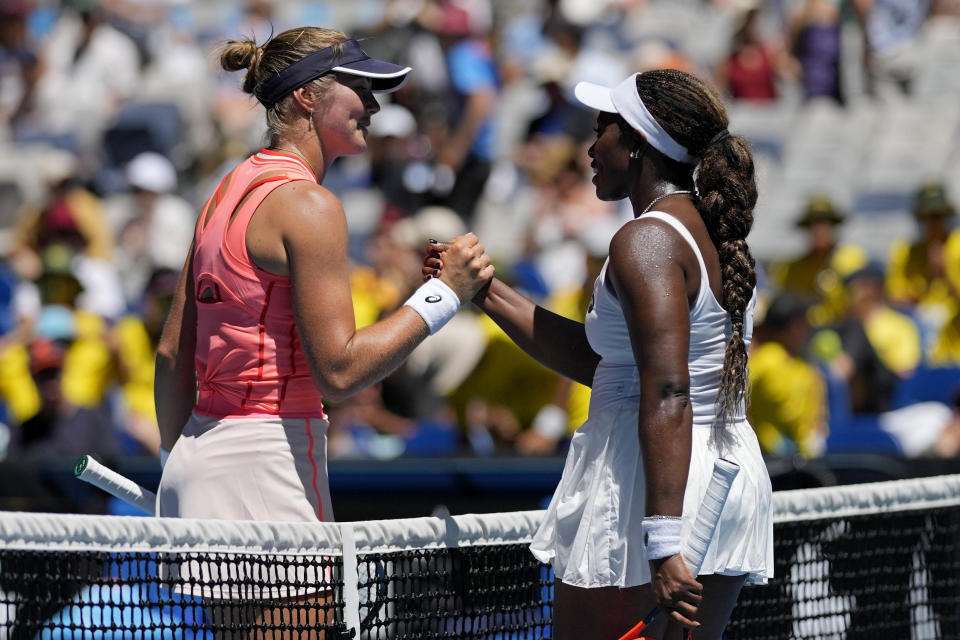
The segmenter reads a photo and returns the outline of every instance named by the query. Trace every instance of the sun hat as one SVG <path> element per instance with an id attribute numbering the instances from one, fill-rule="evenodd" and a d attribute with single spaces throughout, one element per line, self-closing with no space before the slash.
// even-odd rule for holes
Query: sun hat
<path id="1" fill-rule="evenodd" d="M 841 224 L 845 220 L 845 216 L 838 210 L 831 199 L 824 195 L 817 194 L 810 197 L 803 214 L 796 222 L 796 226 L 802 228 L 809 227 L 817 222 L 827 222 L 833 225 Z"/>
<path id="2" fill-rule="evenodd" d="M 411 68 L 372 58 L 366 54 L 355 39 L 348 39 L 338 44 L 318 50 L 298 60 L 261 84 L 256 93 L 257 99 L 266 107 L 271 107 L 293 90 L 331 71 L 371 78 L 373 93 L 389 93 L 397 90 L 404 85 Z M 342 46 L 342 55 L 337 54 L 337 45 Z"/>
<path id="3" fill-rule="evenodd" d="M 30 371 L 32 375 L 36 375 L 44 371 L 53 370 L 59 370 L 63 368 L 65 359 L 65 354 L 63 348 L 56 343 L 53 339 L 38 337 L 30 341 L 27 346 L 29 357 L 29 361 Z"/>
<path id="4" fill-rule="evenodd" d="M 130 186 L 155 193 L 166 193 L 174 191 L 177 186 L 177 172 L 171 161 L 161 154 L 149 151 L 140 153 L 130 161 L 126 168 L 126 177 Z"/>
<path id="5" fill-rule="evenodd" d="M 914 196 L 913 209 L 914 214 L 919 217 L 924 217 L 941 215 L 952 216 L 955 212 L 955 208 L 948 198 L 945 188 L 941 183 L 935 182 L 929 182 L 922 185 L 917 191 Z"/>

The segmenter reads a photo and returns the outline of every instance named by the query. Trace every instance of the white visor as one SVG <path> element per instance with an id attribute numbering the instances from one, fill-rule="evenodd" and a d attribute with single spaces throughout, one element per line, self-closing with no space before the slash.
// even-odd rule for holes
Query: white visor
<path id="1" fill-rule="evenodd" d="M 637 93 L 636 86 L 636 73 L 612 88 L 582 81 L 576 85 L 574 91 L 576 98 L 587 107 L 601 111 L 619 114 L 629 125 L 642 134 L 653 147 L 668 157 L 676 161 L 689 164 L 697 164 L 698 158 L 690 154 L 687 149 L 675 141 L 662 127 L 647 109 Z"/>

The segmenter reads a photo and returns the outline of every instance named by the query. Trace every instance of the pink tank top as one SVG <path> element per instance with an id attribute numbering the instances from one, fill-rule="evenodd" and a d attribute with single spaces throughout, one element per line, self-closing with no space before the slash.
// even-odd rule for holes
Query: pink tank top
<path id="1" fill-rule="evenodd" d="M 322 397 L 313 382 L 294 317 L 289 277 L 271 274 L 257 267 L 248 256 L 245 239 L 248 225 L 256 209 L 275 188 L 294 180 L 317 180 L 309 167 L 296 156 L 264 149 L 246 160 L 224 179 L 205 208 L 196 232 L 193 264 L 198 320 L 195 358 L 198 386 L 197 414 L 213 417 L 324 417 Z"/>

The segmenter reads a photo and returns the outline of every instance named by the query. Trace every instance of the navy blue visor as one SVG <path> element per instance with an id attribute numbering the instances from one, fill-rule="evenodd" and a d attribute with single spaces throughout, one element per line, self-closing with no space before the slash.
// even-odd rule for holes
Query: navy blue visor
<path id="1" fill-rule="evenodd" d="M 261 84 L 256 93 L 257 98 L 265 107 L 269 108 L 295 89 L 329 72 L 339 72 L 371 79 L 373 93 L 387 93 L 395 91 L 404 85 L 407 79 L 407 74 L 413 69 L 369 57 L 355 39 L 349 39 L 342 42 L 343 55 L 337 55 L 334 47 L 328 47 L 314 52 L 292 64 Z"/>

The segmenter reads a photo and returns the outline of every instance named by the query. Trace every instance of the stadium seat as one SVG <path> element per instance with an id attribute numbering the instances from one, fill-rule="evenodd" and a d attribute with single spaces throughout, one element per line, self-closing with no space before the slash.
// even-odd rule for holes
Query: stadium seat
<path id="1" fill-rule="evenodd" d="M 960 387 L 960 367 L 930 367 L 924 366 L 917 369 L 912 376 L 900 382 L 894 392 L 893 404 L 894 408 L 898 408 L 921 402 L 937 401 L 952 406 L 956 395 Z"/>
<path id="2" fill-rule="evenodd" d="M 876 453 L 900 456 L 903 452 L 899 444 L 893 436 L 880 428 L 879 414 L 853 414 L 850 408 L 849 392 L 846 382 L 838 379 L 822 368 L 827 387 L 827 400 L 829 416 L 829 432 L 826 444 L 826 453 Z"/>
<path id="3" fill-rule="evenodd" d="M 127 106 L 120 112 L 112 125 L 105 131 L 103 144 L 106 157 L 106 164 L 116 167 L 124 165 L 140 153 L 146 151 L 153 151 L 172 158 L 174 148 L 180 140 L 182 127 L 181 115 L 176 105 L 167 103 L 135 103 Z"/>

